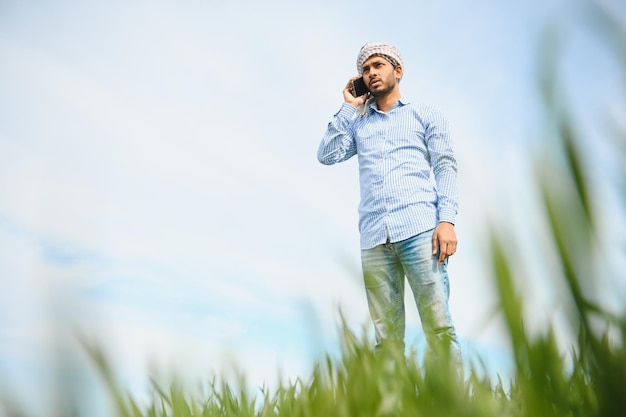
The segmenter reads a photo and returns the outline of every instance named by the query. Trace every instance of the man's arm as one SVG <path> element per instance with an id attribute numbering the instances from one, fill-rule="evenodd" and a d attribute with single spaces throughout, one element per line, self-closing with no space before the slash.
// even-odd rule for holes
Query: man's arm
<path id="1" fill-rule="evenodd" d="M 334 115 L 333 119 L 329 124 L 318 150 L 318 159 L 322 164 L 329 165 L 347 160 L 356 154 L 356 144 L 352 135 L 349 131 L 349 126 L 359 105 L 364 103 L 367 95 L 355 98 L 352 94 L 352 80 L 359 77 L 352 77 L 343 89 L 344 103 L 338 113 Z"/>
<path id="2" fill-rule="evenodd" d="M 436 184 L 438 214 L 439 222 L 455 223 L 458 206 L 457 173 L 457 162 L 454 154 L 451 140 L 449 134 L 447 121 L 441 113 L 434 109 L 430 109 L 429 113 L 429 119 L 425 137 L 432 169 Z"/>
<path id="3" fill-rule="evenodd" d="M 437 193 L 437 202 L 439 223 L 436 228 L 433 237 L 433 255 L 438 255 L 440 263 L 457 251 L 457 239 L 454 226 L 458 207 L 457 172 L 457 164 L 449 135 L 447 121 L 443 115 L 437 111 L 433 110 L 426 137 L 426 141 L 429 152 L 431 164 L 436 183 Z"/>
<path id="4" fill-rule="evenodd" d="M 356 144 L 348 129 L 351 120 L 356 110 L 354 107 L 344 103 L 338 113 L 335 114 L 332 120 L 328 125 L 326 132 L 318 149 L 318 158 L 319 162 L 325 165 L 330 165 L 344 161 L 356 154 Z"/>

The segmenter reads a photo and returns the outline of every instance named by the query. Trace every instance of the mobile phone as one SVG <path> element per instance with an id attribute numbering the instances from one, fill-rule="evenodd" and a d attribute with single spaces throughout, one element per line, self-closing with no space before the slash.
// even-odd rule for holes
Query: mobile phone
<path id="1" fill-rule="evenodd" d="M 361 96 L 369 92 L 369 91 L 363 79 L 363 77 L 361 77 L 357 79 L 352 81 L 352 91 L 354 96 L 357 97 Z"/>

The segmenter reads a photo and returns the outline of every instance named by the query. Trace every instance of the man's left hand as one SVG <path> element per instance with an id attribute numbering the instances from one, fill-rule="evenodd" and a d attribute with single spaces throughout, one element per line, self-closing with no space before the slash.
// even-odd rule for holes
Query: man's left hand
<path id="1" fill-rule="evenodd" d="M 454 254 L 457 248 L 457 239 L 454 226 L 453 224 L 446 222 L 440 222 L 435 229 L 433 236 L 433 256 L 439 255 L 439 263 L 442 264 L 446 258 Z"/>

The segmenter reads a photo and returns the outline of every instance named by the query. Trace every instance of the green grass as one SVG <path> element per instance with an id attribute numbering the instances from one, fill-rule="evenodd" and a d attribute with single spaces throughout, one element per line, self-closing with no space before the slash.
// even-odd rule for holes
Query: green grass
<path id="1" fill-rule="evenodd" d="M 532 339 L 521 330 L 521 304 L 513 291 L 506 262 L 496 246 L 493 266 L 498 270 L 500 293 L 507 306 L 506 318 L 509 325 L 509 335 L 513 341 L 517 373 L 506 390 L 501 383 L 495 385 L 474 368 L 462 376 L 445 358 L 434 359 L 428 355 L 421 361 L 392 345 L 380 352 L 373 352 L 371 340 L 358 336 L 344 325 L 341 357 L 332 359 L 329 355 L 315 365 L 310 375 L 283 385 L 272 391 L 260 388 L 258 394 L 251 396 L 247 391 L 244 375 L 236 385 L 213 379 L 206 393 L 193 395 L 176 381 L 166 388 L 153 383 L 153 401 L 148 407 L 140 408 L 135 400 L 118 387 L 103 355 L 93 346 L 89 350 L 114 401 L 118 415 L 123 417 L 164 416 L 312 417 L 317 416 L 462 416 L 466 417 L 513 416 L 626 416 L 626 403 L 623 394 L 626 377 L 626 348 L 623 342 L 626 320 L 619 321 L 622 338 L 621 344 L 610 343 L 607 338 L 586 327 L 587 308 L 580 309 L 581 321 L 578 346 L 573 346 L 576 353 L 572 365 L 565 360 L 559 350 L 552 332 Z"/>

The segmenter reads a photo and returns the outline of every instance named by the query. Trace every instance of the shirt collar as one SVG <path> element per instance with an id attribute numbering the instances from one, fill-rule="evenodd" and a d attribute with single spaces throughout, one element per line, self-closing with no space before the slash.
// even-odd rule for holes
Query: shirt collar
<path id="1" fill-rule="evenodd" d="M 409 104 L 409 102 L 401 98 L 397 100 L 389 111 L 391 111 L 399 107 Z M 368 107 L 370 111 L 377 111 L 378 109 L 376 100 L 372 100 Z"/>

